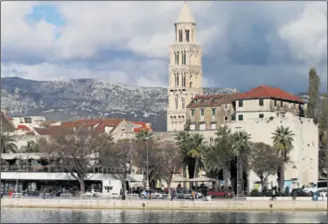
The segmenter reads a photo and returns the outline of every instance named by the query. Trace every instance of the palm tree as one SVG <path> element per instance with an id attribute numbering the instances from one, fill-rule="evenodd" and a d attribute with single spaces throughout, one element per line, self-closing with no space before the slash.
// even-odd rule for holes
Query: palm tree
<path id="1" fill-rule="evenodd" d="M 175 140 L 177 145 L 180 150 L 183 162 L 183 177 L 186 178 L 187 176 L 186 174 L 187 166 L 190 171 L 191 166 L 192 167 L 194 167 L 194 161 L 190 156 L 188 153 L 190 151 L 192 140 L 192 138 L 189 132 L 183 131 L 181 132 L 180 132 L 175 136 Z M 186 187 L 185 184 L 184 182 L 184 187 Z M 191 176 L 190 173 L 189 171 L 189 175 L 190 176 Z"/>
<path id="2" fill-rule="evenodd" d="M 40 147 L 39 143 L 36 142 L 31 140 L 32 141 L 28 141 L 27 145 L 24 150 L 25 153 L 36 153 L 40 152 Z"/>
<path id="3" fill-rule="evenodd" d="M 206 142 L 204 137 L 203 135 L 198 133 L 193 133 L 195 134 L 191 135 L 191 147 L 187 153 L 194 161 L 194 171 L 193 178 L 197 178 L 199 170 L 202 165 L 201 163 L 202 159 L 202 157 L 205 147 Z"/>
<path id="4" fill-rule="evenodd" d="M 219 167 L 223 167 L 223 172 L 224 186 L 227 191 L 228 187 L 229 187 L 228 182 L 230 178 L 231 165 L 231 161 L 235 158 L 235 154 L 233 150 L 233 140 L 232 136 L 231 131 L 227 126 L 223 126 L 218 129 L 216 133 L 215 144 L 215 151 L 217 154 L 216 158 L 217 160 L 218 165 L 215 166 Z"/>
<path id="5" fill-rule="evenodd" d="M 280 191 L 282 192 L 284 191 L 285 173 L 285 166 L 289 161 L 289 154 L 293 147 L 293 139 L 294 133 L 287 127 L 279 126 L 272 134 L 274 135 L 272 136 L 273 142 L 273 147 L 278 151 L 279 155 L 283 160 L 285 162 L 281 166 L 280 165 L 278 178 Z"/>
<path id="6" fill-rule="evenodd" d="M 12 136 L 6 135 L 5 135 L 1 133 L 1 153 L 16 153 L 18 152 L 18 148 L 16 144 L 15 145 L 15 140 Z"/>
<path id="7" fill-rule="evenodd" d="M 237 186 L 237 193 L 244 190 L 243 175 L 244 168 L 247 168 L 249 152 L 250 150 L 250 143 L 251 135 L 244 131 L 239 131 L 241 132 L 236 132 L 232 135 L 233 141 L 233 152 L 236 156 L 237 170 L 237 180 L 239 183 Z"/>
<path id="8" fill-rule="evenodd" d="M 152 138 L 153 137 L 153 133 L 152 133 L 149 131 L 145 130 L 141 130 L 141 131 L 137 133 L 135 137 L 136 137 L 137 140 L 142 141 L 146 141 Z"/>

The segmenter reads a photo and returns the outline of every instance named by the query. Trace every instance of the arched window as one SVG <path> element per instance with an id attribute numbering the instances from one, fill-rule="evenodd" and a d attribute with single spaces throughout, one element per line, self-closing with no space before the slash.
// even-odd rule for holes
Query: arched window
<path id="1" fill-rule="evenodd" d="M 190 31 L 189 30 L 185 30 L 186 40 L 186 42 L 189 42 L 190 37 L 189 34 Z"/>
<path id="2" fill-rule="evenodd" d="M 191 88 L 192 87 L 192 83 L 191 81 L 189 87 Z"/>
<path id="3" fill-rule="evenodd" d="M 182 82 L 182 86 L 185 87 L 186 87 L 186 73 L 184 73 Z"/>
<path id="4" fill-rule="evenodd" d="M 185 109 L 185 100 L 186 99 L 182 98 L 182 109 Z"/>
<path id="5" fill-rule="evenodd" d="M 186 51 L 183 51 L 182 54 L 182 64 L 185 65 L 186 63 Z"/>
<path id="6" fill-rule="evenodd" d="M 179 65 L 179 52 L 176 52 L 177 56 L 176 57 L 176 65 Z"/>
<path id="7" fill-rule="evenodd" d="M 177 73 L 176 80 L 176 87 L 180 86 L 179 85 L 179 73 Z"/>
<path id="8" fill-rule="evenodd" d="M 183 33 L 181 29 L 179 31 L 179 42 L 182 42 L 183 40 Z"/>
<path id="9" fill-rule="evenodd" d="M 178 108 L 178 98 L 175 98 L 175 105 L 176 103 L 175 107 L 176 105 L 176 111 Z"/>

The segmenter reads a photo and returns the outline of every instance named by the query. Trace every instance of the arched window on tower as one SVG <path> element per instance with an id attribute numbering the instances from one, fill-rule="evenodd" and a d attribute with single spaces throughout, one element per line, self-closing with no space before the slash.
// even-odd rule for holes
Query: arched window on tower
<path id="1" fill-rule="evenodd" d="M 183 33 L 181 29 L 179 31 L 179 42 L 182 42 L 183 40 Z"/>
<path id="2" fill-rule="evenodd" d="M 183 51 L 182 54 L 182 64 L 185 65 L 186 63 L 186 51 Z"/>
<path id="3" fill-rule="evenodd" d="M 178 41 L 177 28 L 176 23 L 175 25 L 175 35 L 176 43 Z"/>
<path id="4" fill-rule="evenodd" d="M 182 100 L 182 109 L 185 109 L 185 99 L 184 98 L 180 99 Z"/>
<path id="5" fill-rule="evenodd" d="M 186 73 L 185 73 L 183 74 L 182 75 L 182 87 L 186 87 Z"/>
<path id="6" fill-rule="evenodd" d="M 179 85 L 179 73 L 177 73 L 176 80 L 176 87 L 180 86 Z"/>
<path id="7" fill-rule="evenodd" d="M 176 52 L 176 56 L 177 54 L 176 59 L 176 65 L 179 65 L 179 52 Z"/>
<path id="8" fill-rule="evenodd" d="M 175 105 L 176 103 L 175 107 L 176 105 L 176 111 L 178 108 L 178 98 L 175 98 Z"/>
<path id="9" fill-rule="evenodd" d="M 191 88 L 192 87 L 192 83 L 191 81 L 189 87 Z"/>
<path id="10" fill-rule="evenodd" d="M 189 30 L 185 30 L 186 40 L 186 42 L 189 42 L 190 37 L 189 34 L 190 31 Z"/>

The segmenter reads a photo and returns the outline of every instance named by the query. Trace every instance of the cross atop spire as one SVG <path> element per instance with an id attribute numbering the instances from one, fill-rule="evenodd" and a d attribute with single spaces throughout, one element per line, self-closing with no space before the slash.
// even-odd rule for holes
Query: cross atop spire
<path id="1" fill-rule="evenodd" d="M 177 20 L 176 23 L 196 23 L 187 4 L 187 1 L 184 1 L 184 3 Z"/>

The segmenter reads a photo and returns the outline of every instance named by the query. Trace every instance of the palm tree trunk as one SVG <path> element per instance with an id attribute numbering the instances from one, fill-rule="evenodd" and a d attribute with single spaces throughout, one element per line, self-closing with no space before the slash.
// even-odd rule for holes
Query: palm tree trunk
<path id="1" fill-rule="evenodd" d="M 193 178 L 197 178 L 198 176 L 199 167 L 198 169 L 199 166 L 199 159 L 195 159 L 195 164 Z M 194 182 L 195 186 L 197 186 L 197 182 Z"/>
<path id="2" fill-rule="evenodd" d="M 184 163 L 183 168 L 183 179 L 185 180 L 187 176 L 187 169 L 186 171 L 187 167 Z M 184 180 L 183 184 L 183 188 L 186 189 L 186 183 Z"/>
<path id="3" fill-rule="evenodd" d="M 285 168 L 283 164 L 280 168 L 279 183 L 279 188 L 281 193 L 285 192 L 284 191 L 285 175 Z"/>
<path id="4" fill-rule="evenodd" d="M 229 170 L 226 166 L 223 171 L 224 185 L 224 189 L 227 190 L 229 189 L 229 185 L 230 173 L 230 168 Z"/>

